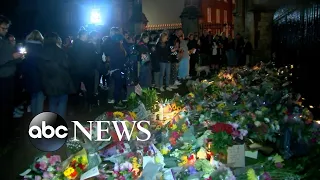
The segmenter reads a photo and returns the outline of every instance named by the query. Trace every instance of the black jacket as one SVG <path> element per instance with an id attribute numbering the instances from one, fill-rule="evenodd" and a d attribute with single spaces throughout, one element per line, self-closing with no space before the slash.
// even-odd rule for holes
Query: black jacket
<path id="1" fill-rule="evenodd" d="M 82 41 L 78 39 L 76 41 L 75 39 L 73 46 L 70 50 L 70 54 L 69 54 L 71 61 L 71 70 L 77 74 L 88 74 L 93 75 L 94 70 L 97 68 L 97 54 L 94 45 L 90 43 Z"/>
<path id="2" fill-rule="evenodd" d="M 16 65 L 22 61 L 20 60 L 13 60 L 13 54 L 15 51 L 14 46 L 13 48 L 5 38 L 0 36 L 0 78 L 12 77 L 15 75 L 16 69 Z"/>
<path id="3" fill-rule="evenodd" d="M 49 96 L 57 96 L 74 93 L 75 92 L 75 88 L 69 73 L 69 65 L 67 57 L 67 54 L 61 49 L 55 45 L 45 45 L 43 51 L 41 55 L 41 57 L 43 60 L 39 65 L 40 74 L 43 88 L 45 94 Z"/>
<path id="4" fill-rule="evenodd" d="M 170 57 L 171 51 L 169 46 L 167 42 L 165 45 L 166 46 L 162 46 L 160 42 L 158 42 L 156 46 L 156 51 L 159 63 L 160 62 L 165 63 L 169 63 L 170 61 Z"/>
<path id="5" fill-rule="evenodd" d="M 26 55 L 26 57 L 23 61 L 21 65 L 21 67 L 25 85 L 27 92 L 32 93 L 36 93 L 42 91 L 41 80 L 39 69 L 40 68 L 42 68 L 38 65 L 43 61 L 41 58 L 41 52 L 43 51 L 43 47 L 41 43 L 42 42 L 31 41 L 27 41 L 26 44 L 26 48 L 28 52 Z"/>

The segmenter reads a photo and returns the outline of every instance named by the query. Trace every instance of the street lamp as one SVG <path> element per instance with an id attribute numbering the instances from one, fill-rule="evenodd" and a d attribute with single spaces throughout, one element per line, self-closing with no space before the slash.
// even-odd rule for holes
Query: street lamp
<path id="1" fill-rule="evenodd" d="M 102 21 L 101 12 L 100 14 L 100 9 L 92 9 L 91 11 L 90 20 L 91 24 L 98 25 L 102 25 L 103 22 Z"/>

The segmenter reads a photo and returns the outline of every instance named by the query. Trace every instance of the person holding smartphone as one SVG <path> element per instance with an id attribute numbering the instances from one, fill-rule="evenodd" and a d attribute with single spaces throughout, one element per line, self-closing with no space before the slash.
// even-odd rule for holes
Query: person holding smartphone
<path id="1" fill-rule="evenodd" d="M 7 147 L 6 146 L 14 136 L 13 116 L 12 115 L 14 108 L 14 89 L 15 81 L 16 65 L 24 58 L 24 54 L 17 52 L 14 48 L 5 37 L 11 24 L 10 20 L 4 16 L 0 15 L 0 92 L 1 90 L 0 97 L 0 121 L 1 143 L 3 147 Z"/>

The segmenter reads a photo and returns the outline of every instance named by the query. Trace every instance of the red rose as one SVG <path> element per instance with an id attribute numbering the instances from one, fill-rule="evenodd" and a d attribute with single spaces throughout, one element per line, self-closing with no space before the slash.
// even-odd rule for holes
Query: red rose
<path id="1" fill-rule="evenodd" d="M 113 117 L 113 112 L 107 112 L 107 116 L 109 117 Z"/>
<path id="2" fill-rule="evenodd" d="M 190 155 L 188 158 L 188 160 L 193 160 L 194 159 L 194 155 Z"/>
<path id="3" fill-rule="evenodd" d="M 216 133 L 221 132 L 225 132 L 229 134 L 232 134 L 233 130 L 233 129 L 232 125 L 227 124 L 223 123 L 216 123 L 216 124 L 212 126 L 212 132 Z"/>
<path id="4" fill-rule="evenodd" d="M 40 165 L 39 163 L 36 163 L 35 166 L 36 169 L 39 169 Z"/>
<path id="5" fill-rule="evenodd" d="M 148 147 L 144 147 L 143 150 L 145 154 L 149 149 Z"/>
<path id="6" fill-rule="evenodd" d="M 46 155 L 47 158 L 50 158 L 51 156 L 50 152 L 49 154 L 48 152 Z"/>
<path id="7" fill-rule="evenodd" d="M 122 149 L 119 150 L 120 153 L 124 153 L 124 150 Z"/>
<path id="8" fill-rule="evenodd" d="M 82 170 L 86 169 L 85 168 L 85 165 L 81 164 L 78 164 L 78 167 Z"/>

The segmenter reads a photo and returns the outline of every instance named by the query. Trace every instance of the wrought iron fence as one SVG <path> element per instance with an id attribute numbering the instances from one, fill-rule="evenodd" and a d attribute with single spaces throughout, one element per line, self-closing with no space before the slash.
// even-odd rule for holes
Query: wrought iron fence
<path id="1" fill-rule="evenodd" d="M 296 75 L 298 79 L 295 84 L 299 91 L 311 96 L 318 103 L 320 99 L 317 90 L 316 83 L 318 78 L 320 54 L 320 4 L 308 4 L 310 5 L 285 7 L 278 10 L 274 15 L 273 34 L 273 43 L 272 50 L 276 53 L 278 65 L 294 64 L 295 67 L 298 67 L 296 71 Z"/>

